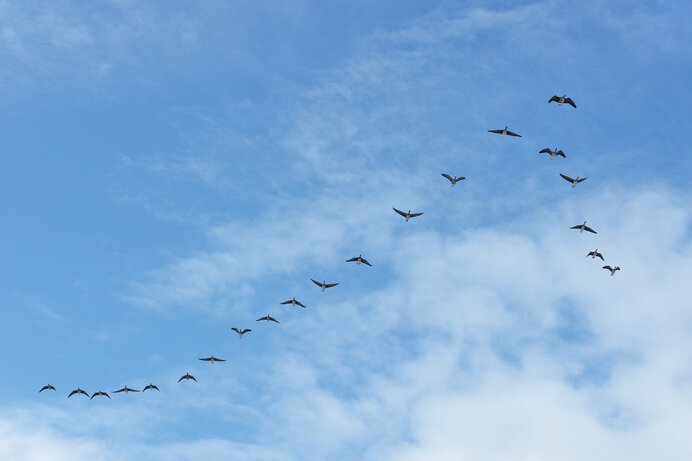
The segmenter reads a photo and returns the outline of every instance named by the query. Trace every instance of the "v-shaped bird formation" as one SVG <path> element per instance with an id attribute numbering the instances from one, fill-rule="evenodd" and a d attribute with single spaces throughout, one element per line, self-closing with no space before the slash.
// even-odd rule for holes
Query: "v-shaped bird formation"
<path id="1" fill-rule="evenodd" d="M 68 394 L 68 398 L 75 396 L 84 395 L 87 399 L 92 400 L 96 397 L 104 397 L 110 400 L 111 396 L 106 392 L 99 390 L 90 396 L 88 392 L 78 387 Z M 157 385 L 150 383 L 140 390 L 125 386 L 111 393 L 116 394 L 123 394 L 144 392 L 148 390 L 161 391 Z M 577 107 L 572 99 L 563 94 L 562 96 L 553 95 L 547 103 L 556 102 L 558 106 L 569 105 L 575 108 Z M 333 282 L 327 283 L 326 280 L 320 281 L 310 278 L 313 284 L 319 287 L 324 294 L 328 288 L 338 287 L 339 282 Z M 424 212 L 403 211 L 393 207 L 394 211 L 408 222 L 410 219 L 421 216 Z M 552 161 L 559 156 L 566 159 L 565 153 L 558 149 L 543 148 L 538 154 L 549 154 Z M 522 136 L 509 130 L 506 125 L 503 129 L 487 130 L 491 133 L 500 134 L 503 139 L 505 136 L 522 138 Z M 562 173 L 558 173 L 562 178 L 571 184 L 572 188 L 588 178 L 579 176 L 573 178 Z M 448 180 L 453 189 L 458 182 L 466 180 L 464 176 L 453 176 L 447 173 L 441 173 L 442 177 Z M 354 262 L 358 265 L 374 266 L 360 254 L 344 261 L 348 263 Z M 586 225 L 586 220 L 581 224 L 575 225 L 570 228 L 576 230 L 580 233 L 584 232 L 598 234 L 594 229 Z M 293 297 L 279 304 L 295 307 L 307 308 L 304 304 Z M 200 358 L 197 360 L 213 364 L 217 362 L 225 362 L 227 360 L 210 355 L 209 357 Z M 234 327 L 230 329 L 237 334 L 239 339 L 253 330 L 246 328 Z M 256 322 L 279 323 L 270 313 L 257 319 Z M 603 254 L 596 249 L 587 253 L 587 257 L 598 258 L 605 262 Z M 185 381 L 198 381 L 193 375 L 187 373 L 178 378 L 178 383 Z M 612 277 L 620 270 L 619 266 L 604 265 L 602 268 L 609 271 Z M 50 384 L 46 384 L 37 392 L 41 393 L 47 390 L 57 392 L 55 387 Z"/>

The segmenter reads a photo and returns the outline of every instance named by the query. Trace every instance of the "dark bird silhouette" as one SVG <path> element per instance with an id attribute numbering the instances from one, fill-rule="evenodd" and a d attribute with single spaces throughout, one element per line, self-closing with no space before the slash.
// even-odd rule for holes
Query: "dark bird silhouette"
<path id="1" fill-rule="evenodd" d="M 126 386 L 122 388 L 112 392 L 116 393 L 120 393 L 123 392 L 126 394 L 130 392 L 139 392 L 139 390 L 135 390 Z"/>
<path id="2" fill-rule="evenodd" d="M 561 173 L 560 172 L 560 176 L 567 181 L 571 183 L 573 188 L 579 183 L 587 179 L 586 177 L 584 178 L 580 178 L 578 177 L 574 179 Z"/>
<path id="3" fill-rule="evenodd" d="M 405 213 L 402 211 L 395 208 L 393 208 L 394 211 L 405 218 L 405 221 L 408 222 L 410 218 L 416 217 L 422 215 L 423 213 L 424 212 L 416 213 L 411 213 L 410 209 L 409 211 Z"/>
<path id="4" fill-rule="evenodd" d="M 199 358 L 199 360 L 209 362 L 213 364 L 215 362 L 224 362 L 227 360 L 223 359 L 217 358 L 212 355 L 213 356 L 211 356 L 207 358 Z"/>
<path id="5" fill-rule="evenodd" d="M 196 383 L 197 381 L 194 376 L 193 376 L 188 373 L 187 373 L 181 377 L 178 382 L 181 382 L 183 379 L 188 380 L 193 379 Z"/>
<path id="6" fill-rule="evenodd" d="M 154 389 L 160 392 L 159 388 L 155 385 L 154 384 L 150 384 L 146 386 L 145 386 L 142 392 L 143 392 L 150 389 Z"/>
<path id="7" fill-rule="evenodd" d="M 601 267 L 604 269 L 606 269 L 610 271 L 610 275 L 613 276 L 615 275 L 615 272 L 620 270 L 620 268 L 618 266 L 614 267 L 614 268 L 609 265 L 608 265 Z"/>
<path id="8" fill-rule="evenodd" d="M 269 315 L 260 318 L 255 321 L 265 321 L 269 322 L 272 321 L 276 323 L 280 323 L 279 321 L 272 317 L 268 314 Z"/>
<path id="9" fill-rule="evenodd" d="M 488 132 L 499 134 L 503 137 L 506 135 L 508 136 L 521 137 L 521 135 L 515 133 L 510 131 L 508 131 L 508 126 L 504 126 L 506 127 L 504 129 L 492 130 L 488 130 Z"/>
<path id="10" fill-rule="evenodd" d="M 79 388 L 78 388 L 74 390 L 68 395 L 68 398 L 76 394 L 82 394 L 87 396 L 88 398 L 89 396 L 89 394 L 85 391 Z"/>
<path id="11" fill-rule="evenodd" d="M 38 391 L 40 393 L 44 391 L 45 390 L 51 390 L 56 391 L 56 390 L 52 385 L 48 384 L 44 386 Z"/>
<path id="12" fill-rule="evenodd" d="M 555 102 L 557 102 L 559 107 L 566 103 L 570 105 L 575 108 L 577 107 L 576 105 L 571 98 L 565 97 L 567 96 L 563 94 L 562 98 L 557 96 L 557 95 L 552 96 L 549 100 L 548 103 Z"/>
<path id="13" fill-rule="evenodd" d="M 238 334 L 240 340 L 244 334 L 252 331 L 251 329 L 247 329 L 239 330 L 238 328 L 234 327 L 231 329 L 234 331 Z"/>
<path id="14" fill-rule="evenodd" d="M 540 151 L 539 150 L 539 154 L 544 153 L 546 153 L 550 155 L 552 161 L 556 156 L 562 156 L 563 158 L 567 158 L 562 150 L 557 150 L 557 148 L 554 150 L 548 149 L 550 148 L 546 148 Z"/>
<path id="15" fill-rule="evenodd" d="M 325 280 L 321 283 L 313 279 L 311 279 L 312 282 L 318 286 L 321 287 L 322 292 L 323 292 L 327 289 L 325 288 L 330 288 L 338 285 L 340 283 L 333 283 L 327 284 Z"/>
<path id="16" fill-rule="evenodd" d="M 592 251 L 587 254 L 587 257 L 591 256 L 593 260 L 594 259 L 597 257 L 604 261 L 604 259 L 601 253 L 600 253 L 597 248 L 596 250 Z"/>
<path id="17" fill-rule="evenodd" d="M 598 233 L 591 228 L 587 226 L 586 225 L 586 221 L 583 221 L 585 222 L 581 225 L 576 225 L 571 227 L 571 229 L 579 229 L 581 234 L 584 231 L 590 232 L 596 234 Z"/>
<path id="18" fill-rule="evenodd" d="M 107 392 L 98 391 L 91 396 L 90 400 L 97 396 L 104 396 L 109 398 L 110 399 L 111 399 Z"/>
<path id="19" fill-rule="evenodd" d="M 306 306 L 304 305 L 299 301 L 294 298 L 296 297 L 294 297 L 290 300 L 289 300 L 279 303 L 283 305 L 290 304 L 293 306 L 299 306 L 305 308 Z"/>
<path id="20" fill-rule="evenodd" d="M 451 187 L 454 187 L 456 184 L 458 182 L 467 179 L 464 177 L 456 177 L 456 176 L 453 178 L 449 175 L 445 173 L 440 174 L 445 178 L 449 180 L 451 183 Z"/>
<path id="21" fill-rule="evenodd" d="M 364 264 L 372 267 L 372 266 L 366 259 L 362 258 L 362 255 L 357 256 L 359 257 L 355 257 L 345 261 L 348 262 L 356 262 L 357 265 L 360 265 L 362 263 Z"/>

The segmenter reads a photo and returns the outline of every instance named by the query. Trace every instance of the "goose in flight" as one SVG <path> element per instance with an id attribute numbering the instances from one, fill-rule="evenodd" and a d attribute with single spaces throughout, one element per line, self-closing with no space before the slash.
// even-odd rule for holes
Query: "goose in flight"
<path id="1" fill-rule="evenodd" d="M 504 129 L 492 130 L 488 130 L 488 132 L 499 134 L 501 134 L 503 138 L 505 135 L 517 137 L 522 137 L 522 136 L 513 132 L 509 131 L 508 130 L 508 126 L 504 126 L 506 127 Z"/>
<path id="2" fill-rule="evenodd" d="M 44 386 L 38 391 L 40 393 L 44 391 L 45 390 L 51 390 L 56 391 L 55 387 L 49 384 L 48 384 Z"/>
<path id="3" fill-rule="evenodd" d="M 584 231 L 590 232 L 596 234 L 598 233 L 591 228 L 587 226 L 586 225 L 586 221 L 583 221 L 585 222 L 581 225 L 576 225 L 571 227 L 571 229 L 579 229 L 581 234 Z"/>
<path id="4" fill-rule="evenodd" d="M 256 320 L 257 321 L 266 321 L 268 322 L 272 321 L 276 323 L 280 323 L 279 321 L 267 314 L 267 316 L 262 317 Z"/>
<path id="5" fill-rule="evenodd" d="M 240 340 L 244 334 L 252 331 L 251 329 L 247 329 L 239 330 L 238 328 L 234 327 L 231 329 L 234 331 L 238 334 Z"/>
<path id="6" fill-rule="evenodd" d="M 110 399 L 111 399 L 107 392 L 98 391 L 91 396 L 90 400 L 97 396 L 104 396 L 109 398 Z"/>
<path id="7" fill-rule="evenodd" d="M 557 102 L 559 107 L 566 103 L 570 105 L 575 108 L 577 107 L 576 105 L 571 98 L 565 97 L 567 96 L 563 94 L 562 98 L 557 96 L 557 95 L 552 96 L 549 100 L 548 103 L 555 102 Z"/>
<path id="8" fill-rule="evenodd" d="M 442 176 L 447 179 L 451 182 L 451 187 L 454 187 L 457 182 L 467 179 L 464 177 L 456 177 L 456 176 L 453 178 L 449 175 L 445 173 L 442 173 Z"/>
<path id="9" fill-rule="evenodd" d="M 68 398 L 76 394 L 82 394 L 87 396 L 88 398 L 89 396 L 89 394 L 85 391 L 80 388 L 78 388 L 74 390 L 68 395 Z"/>
<path id="10" fill-rule="evenodd" d="M 123 392 L 126 394 L 129 392 L 140 392 L 139 390 L 135 390 L 126 386 L 118 390 L 114 391 L 114 393 L 119 393 Z"/>
<path id="11" fill-rule="evenodd" d="M 616 271 L 620 270 L 619 266 L 614 267 L 614 268 L 609 265 L 608 265 L 601 267 L 604 269 L 606 269 L 610 271 L 610 275 L 613 276 L 614 276 Z"/>
<path id="12" fill-rule="evenodd" d="M 567 158 L 566 157 L 563 151 L 558 149 L 552 150 L 548 148 L 545 148 L 539 152 L 539 154 L 544 153 L 549 153 L 552 161 L 556 156 L 562 156 L 563 158 Z"/>
<path id="13" fill-rule="evenodd" d="M 149 385 L 145 386 L 142 392 L 143 392 L 150 389 L 154 389 L 160 392 L 159 388 L 155 385 L 150 383 Z"/>
<path id="14" fill-rule="evenodd" d="M 290 304 L 293 306 L 299 306 L 305 308 L 306 306 L 304 305 L 299 301 L 294 298 L 296 297 L 294 297 L 290 300 L 289 300 L 279 303 L 283 305 Z"/>
<path id="15" fill-rule="evenodd" d="M 213 364 L 215 362 L 224 362 L 227 360 L 223 359 L 217 358 L 212 355 L 213 356 L 211 356 L 207 358 L 199 358 L 199 360 L 209 362 Z"/>
<path id="16" fill-rule="evenodd" d="M 593 260 L 594 259 L 597 257 L 604 261 L 604 259 L 601 253 L 600 253 L 597 248 L 596 250 L 592 251 L 587 254 L 587 257 L 591 256 Z"/>
<path id="17" fill-rule="evenodd" d="M 357 256 L 359 257 L 355 257 L 345 261 L 348 262 L 356 262 L 357 265 L 360 265 L 362 263 L 371 267 L 373 266 L 365 259 L 361 257 L 363 256 L 361 255 Z"/>
<path id="18" fill-rule="evenodd" d="M 188 373 L 187 373 L 181 377 L 178 382 L 181 382 L 183 379 L 188 380 L 193 379 L 196 383 L 197 381 L 194 376 L 193 376 Z"/>
<path id="19" fill-rule="evenodd" d="M 339 284 L 340 283 L 333 283 L 327 284 L 325 280 L 321 283 L 313 279 L 311 279 L 312 282 L 321 288 L 322 292 L 323 292 L 327 289 L 325 288 L 330 288 L 335 286 Z"/>
<path id="20" fill-rule="evenodd" d="M 574 179 L 565 175 L 561 173 L 560 172 L 560 176 L 567 181 L 571 183 L 573 189 L 578 183 L 579 183 L 587 179 L 586 177 L 584 178 L 580 178 L 578 177 Z"/>
<path id="21" fill-rule="evenodd" d="M 393 208 L 394 211 L 405 218 L 405 221 L 408 222 L 410 218 L 416 217 L 419 216 L 423 214 L 423 212 L 417 213 L 411 213 L 410 209 L 409 211 L 405 213 L 395 208 Z"/>

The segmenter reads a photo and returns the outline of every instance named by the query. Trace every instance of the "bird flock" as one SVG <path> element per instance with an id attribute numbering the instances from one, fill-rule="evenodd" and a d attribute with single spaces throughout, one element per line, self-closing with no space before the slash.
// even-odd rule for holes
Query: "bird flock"
<path id="1" fill-rule="evenodd" d="M 88 392 L 78 387 L 69 393 L 68 397 L 83 395 L 91 400 L 97 397 L 103 397 L 111 399 L 109 393 L 99 390 L 90 395 Z M 111 392 L 115 394 L 123 394 L 144 392 L 148 390 L 160 391 L 157 385 L 150 383 L 140 391 L 127 386 Z M 575 108 L 577 107 L 572 99 L 563 94 L 561 97 L 554 94 L 547 103 L 556 102 L 560 106 L 567 104 Z M 421 216 L 424 212 L 403 211 L 393 207 L 394 211 L 408 222 L 412 218 Z M 563 150 L 546 148 L 541 150 L 539 154 L 545 153 L 550 155 L 550 161 L 559 156 L 567 158 Z M 511 131 L 506 126 L 502 129 L 487 130 L 491 133 L 500 134 L 503 138 L 507 136 L 514 137 L 521 137 L 521 135 Z M 337 286 L 338 282 L 328 283 L 324 280 L 320 282 L 314 279 L 309 279 L 324 292 L 329 288 Z M 357 266 L 362 264 L 372 267 L 371 263 L 360 254 L 358 256 L 346 260 L 347 263 L 355 262 Z M 463 176 L 459 177 L 445 173 L 440 174 L 451 183 L 453 189 L 457 183 L 467 178 Z M 586 225 L 586 220 L 581 224 L 572 226 L 571 229 L 579 230 L 580 233 L 586 232 L 597 234 L 595 230 Z M 574 178 L 561 173 L 561 177 L 571 184 L 572 188 L 587 179 L 578 177 Z M 255 320 L 256 322 L 281 323 L 269 313 Z M 240 340 L 246 334 L 252 332 L 252 329 L 234 327 L 230 329 L 237 334 Z M 307 307 L 294 297 L 279 304 L 297 306 L 303 308 Z M 212 364 L 216 362 L 223 362 L 227 360 L 212 356 L 197 359 Z M 605 262 L 603 254 L 596 249 L 587 253 L 587 257 L 598 258 Z M 178 383 L 185 381 L 198 381 L 194 376 L 187 372 L 178 379 Z M 619 266 L 604 265 L 602 269 L 608 270 L 612 277 L 620 270 Z M 56 388 L 49 383 L 40 389 L 39 393 L 49 390 L 57 392 Z"/>

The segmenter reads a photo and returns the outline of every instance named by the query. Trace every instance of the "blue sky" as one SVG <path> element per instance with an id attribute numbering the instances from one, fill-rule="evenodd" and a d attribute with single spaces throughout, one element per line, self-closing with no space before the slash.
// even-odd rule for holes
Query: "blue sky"
<path id="1" fill-rule="evenodd" d="M 689 307 L 692 254 L 688 143 L 692 43 L 686 2 L 469 2 L 317 2 L 296 0 L 271 2 L 69 2 L 0 2 L 0 255 L 0 383 L 0 454 L 3 459 L 249 459 L 253 460 L 358 459 L 683 459 L 692 455 L 683 435 L 692 427 L 692 318 Z M 159 385 L 161 394 L 114 396 L 112 402 L 65 398 L 77 386 L 92 392 L 151 383 Z M 596 248 L 623 270 L 612 277 L 584 254 Z M 579 108 L 547 104 L 548 97 L 567 93 Z M 586 219 L 600 234 L 587 236 L 568 229 Z M 406 224 L 390 208 L 426 212 Z M 501 138 L 486 131 L 507 126 L 523 138 Z M 309 306 L 304 311 L 277 304 L 294 296 Z M 344 260 L 362 253 L 373 268 L 345 264 Z M 566 159 L 537 155 L 545 147 L 564 149 Z M 323 294 L 308 279 L 341 282 Z M 468 177 L 451 190 L 441 172 Z M 571 189 L 558 173 L 589 178 Z M 196 359 L 213 354 L 229 361 L 209 366 Z M 234 326 L 254 329 L 240 341 L 230 329 Z M 46 382 L 57 386 L 57 394 L 36 393 Z M 270 312 L 281 325 L 254 322 Z M 200 382 L 175 382 L 188 371 Z"/>

